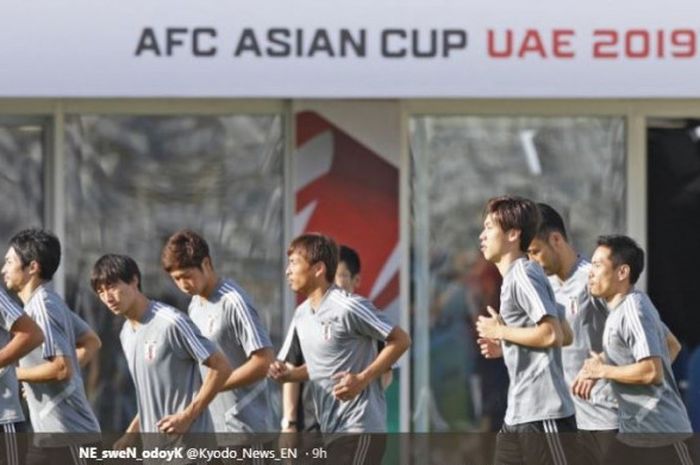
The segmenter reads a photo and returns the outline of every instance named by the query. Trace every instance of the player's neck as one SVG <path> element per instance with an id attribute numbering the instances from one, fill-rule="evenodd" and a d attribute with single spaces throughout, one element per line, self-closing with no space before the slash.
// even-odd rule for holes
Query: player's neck
<path id="1" fill-rule="evenodd" d="M 144 295 L 139 292 L 132 306 L 124 315 L 129 322 L 133 326 L 131 327 L 136 327 L 140 325 L 144 315 L 150 304 L 149 299 Z"/>
<path id="2" fill-rule="evenodd" d="M 308 295 L 309 302 L 313 311 L 316 311 L 319 307 L 328 290 L 332 284 L 324 280 L 315 287 Z"/>
<path id="3" fill-rule="evenodd" d="M 633 286 L 626 285 L 622 287 L 616 292 L 608 298 L 605 299 L 610 310 L 613 310 L 619 306 L 621 302 L 625 299 L 627 295 L 633 291 Z"/>
<path id="4" fill-rule="evenodd" d="M 42 280 L 37 276 L 32 276 L 29 280 L 22 288 L 18 293 L 18 296 L 22 302 L 26 305 L 38 287 L 39 287 L 47 281 Z"/>
<path id="5" fill-rule="evenodd" d="M 566 244 L 560 255 L 561 266 L 559 271 L 556 275 L 562 282 L 567 280 L 572 274 L 578 260 L 578 255 L 574 249 L 570 245 Z"/>
<path id="6" fill-rule="evenodd" d="M 213 293 L 219 284 L 219 279 L 218 275 L 213 271 L 200 295 L 200 297 L 204 298 L 205 300 L 209 300 L 209 298 Z"/>
<path id="7" fill-rule="evenodd" d="M 518 249 L 514 249 L 505 253 L 496 261 L 494 263 L 500 272 L 501 276 L 505 276 L 508 271 L 513 263 L 517 260 L 526 256 L 523 252 Z"/>

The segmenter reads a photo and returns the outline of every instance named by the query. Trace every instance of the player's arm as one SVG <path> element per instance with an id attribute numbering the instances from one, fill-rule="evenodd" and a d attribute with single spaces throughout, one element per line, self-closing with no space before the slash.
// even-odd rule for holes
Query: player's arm
<path id="1" fill-rule="evenodd" d="M 591 358 L 586 360 L 579 374 L 579 376 L 585 379 L 606 379 L 625 384 L 647 385 L 658 384 L 663 380 L 663 369 L 661 358 L 657 356 L 648 357 L 631 364 L 619 366 L 607 364 L 602 353 L 599 354 L 591 353 Z"/>
<path id="2" fill-rule="evenodd" d="M 266 377 L 271 363 L 274 361 L 274 353 L 270 347 L 264 347 L 252 353 L 246 362 L 233 370 L 224 383 L 222 390 L 226 390 L 238 388 L 252 384 Z"/>
<path id="3" fill-rule="evenodd" d="M 53 357 L 48 361 L 37 366 L 21 368 L 19 366 L 16 370 L 17 377 L 19 381 L 35 383 L 59 382 L 68 380 L 72 375 L 72 368 L 70 358 L 62 355 L 58 355 Z"/>
<path id="4" fill-rule="evenodd" d="M 76 340 L 76 354 L 80 368 L 84 367 L 92 360 L 93 360 L 102 345 L 101 339 L 99 337 L 92 329 L 90 329 L 80 334 Z"/>
<path id="5" fill-rule="evenodd" d="M 289 426 L 282 429 L 282 432 L 295 432 L 299 429 L 296 421 L 298 417 L 298 401 L 301 389 L 301 384 L 296 382 L 283 383 L 282 390 L 282 418 L 287 420 L 286 422 Z"/>
<path id="6" fill-rule="evenodd" d="M 40 327 L 28 316 L 23 314 L 15 320 L 10 329 L 12 337 L 8 343 L 0 349 L 0 367 L 4 367 L 15 363 L 21 358 L 43 343 L 44 337 Z"/>
<path id="7" fill-rule="evenodd" d="M 548 314 L 541 318 L 534 327 L 511 327 L 504 324 L 493 308 L 488 307 L 490 317 L 480 316 L 477 322 L 477 330 L 480 338 L 485 339 L 489 339 L 502 340 L 523 346 L 535 348 L 545 348 L 561 346 L 564 337 L 559 318 L 553 316 Z"/>
<path id="8" fill-rule="evenodd" d="M 403 330 L 395 325 L 386 338 L 384 349 L 378 354 L 374 361 L 361 372 L 357 374 L 346 372 L 337 373 L 333 378 L 339 380 L 334 389 L 334 395 L 341 400 L 349 400 L 355 397 L 373 381 L 392 367 L 403 353 L 410 347 L 411 340 L 408 334 Z"/>
<path id="9" fill-rule="evenodd" d="M 309 380 L 309 376 L 298 335 L 295 328 L 294 321 L 289 329 L 278 358 L 270 364 L 268 372 L 268 377 L 280 383 L 285 383 L 296 382 L 294 383 L 304 382 Z"/>
<path id="10" fill-rule="evenodd" d="M 161 432 L 166 433 L 183 434 L 187 432 L 190 426 L 208 406 L 213 399 L 222 387 L 231 373 L 231 366 L 223 353 L 217 350 L 210 355 L 203 363 L 208 369 L 199 390 L 195 395 L 191 403 L 181 411 L 175 414 L 166 416 L 157 422 L 157 426 Z"/>
<path id="11" fill-rule="evenodd" d="M 665 329 L 666 337 L 665 341 L 669 354 L 671 362 L 674 362 L 682 348 L 681 344 L 672 332 L 666 327 Z"/>
<path id="12" fill-rule="evenodd" d="M 560 318 L 560 322 L 562 331 L 562 347 L 569 346 L 573 343 L 574 337 L 573 331 L 568 321 L 564 318 Z"/>

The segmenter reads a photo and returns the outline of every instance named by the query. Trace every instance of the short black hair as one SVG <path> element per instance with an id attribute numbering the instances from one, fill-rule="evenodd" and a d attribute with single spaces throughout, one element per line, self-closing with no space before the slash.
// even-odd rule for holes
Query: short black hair
<path id="1" fill-rule="evenodd" d="M 345 263 L 345 264 L 353 278 L 360 273 L 361 269 L 361 264 L 359 256 L 357 252 L 353 249 L 345 245 L 340 245 L 339 250 L 339 263 Z"/>
<path id="2" fill-rule="evenodd" d="M 61 257 L 61 247 L 60 242 L 54 234 L 48 231 L 36 228 L 22 230 L 15 235 L 9 240 L 9 245 L 19 257 L 23 267 L 28 266 L 32 261 L 36 261 L 39 266 L 39 275 L 42 280 L 49 281 L 52 279 L 59 266 Z"/>
<path id="3" fill-rule="evenodd" d="M 138 289 L 141 290 L 141 274 L 137 264 L 131 257 L 125 255 L 111 254 L 105 254 L 97 260 L 93 267 L 91 277 L 91 287 L 96 293 L 101 286 L 106 285 L 114 284 L 120 281 L 128 284 L 132 282 L 134 278 L 138 278 Z"/>
<path id="4" fill-rule="evenodd" d="M 339 255 L 337 243 L 332 237 L 318 233 L 308 233 L 297 237 L 292 241 L 287 251 L 287 257 L 296 252 L 305 257 L 309 264 L 313 265 L 320 262 L 324 263 L 326 268 L 325 277 L 326 281 L 330 283 L 334 282 L 338 261 Z"/>
<path id="5" fill-rule="evenodd" d="M 509 195 L 491 198 L 487 203 L 484 213 L 484 217 L 491 213 L 493 219 L 504 232 L 514 229 L 520 230 L 519 250 L 526 253 L 528 248 L 539 228 L 541 217 L 539 210 L 533 201 L 524 197 Z"/>
<path id="6" fill-rule="evenodd" d="M 614 266 L 617 267 L 624 264 L 629 266 L 630 270 L 630 283 L 635 284 L 644 268 L 644 252 L 632 238 L 622 235 L 605 235 L 597 237 L 597 245 L 606 247 L 610 249 L 610 256 Z"/>
<path id="7" fill-rule="evenodd" d="M 565 240 L 568 241 L 567 234 L 563 219 L 559 213 L 554 208 L 547 204 L 543 203 L 538 203 L 537 206 L 540 212 L 541 220 L 536 237 L 542 240 L 546 240 L 552 232 L 559 232 Z"/>

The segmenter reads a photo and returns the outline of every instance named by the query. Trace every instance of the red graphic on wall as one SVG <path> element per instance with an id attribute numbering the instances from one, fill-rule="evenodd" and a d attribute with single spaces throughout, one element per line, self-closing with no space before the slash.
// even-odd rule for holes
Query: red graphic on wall
<path id="1" fill-rule="evenodd" d="M 302 232 L 321 232 L 335 238 L 338 243 L 350 246 L 360 254 L 362 267 L 359 294 L 372 297 L 377 308 L 384 308 L 399 297 L 399 273 L 397 248 L 399 236 L 399 174 L 397 168 L 315 112 L 305 111 L 296 114 L 296 141 L 298 153 L 318 137 L 326 137 L 329 142 L 327 147 L 321 149 L 324 156 L 329 157 L 328 169 L 315 178 L 309 181 L 296 192 L 296 213 L 313 208 Z M 315 160 L 297 160 L 297 171 L 303 169 Z M 375 289 L 378 278 L 382 280 L 381 288 Z"/>

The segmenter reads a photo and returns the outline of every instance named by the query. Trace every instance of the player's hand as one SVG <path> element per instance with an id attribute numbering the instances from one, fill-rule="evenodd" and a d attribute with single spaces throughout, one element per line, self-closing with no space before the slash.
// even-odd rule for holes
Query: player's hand
<path id="1" fill-rule="evenodd" d="M 587 379 L 580 376 L 577 376 L 572 384 L 571 389 L 572 394 L 585 400 L 589 400 L 594 386 L 598 380 L 592 379 Z"/>
<path id="2" fill-rule="evenodd" d="M 281 383 L 289 382 L 290 370 L 286 363 L 280 360 L 274 360 L 270 365 L 268 369 L 268 376 L 274 380 Z"/>
<path id="3" fill-rule="evenodd" d="M 170 434 L 183 434 L 188 431 L 194 419 L 189 415 L 183 411 L 174 414 L 168 415 L 159 420 L 156 424 L 160 432 Z"/>
<path id="4" fill-rule="evenodd" d="M 603 353 L 597 353 L 590 351 L 591 357 L 585 360 L 582 368 L 579 373 L 579 376 L 583 378 L 588 379 L 596 380 L 604 377 L 605 358 Z"/>
<path id="5" fill-rule="evenodd" d="M 502 318 L 495 311 L 490 305 L 487 308 L 490 316 L 488 317 L 482 315 L 477 319 L 476 327 L 479 337 L 485 339 L 502 339 L 502 334 L 501 330 L 504 325 Z"/>
<path id="6" fill-rule="evenodd" d="M 479 346 L 481 354 L 487 359 L 501 358 L 503 355 L 501 344 L 499 340 L 484 338 L 478 338 L 477 342 Z"/>
<path id="7" fill-rule="evenodd" d="M 363 390 L 367 387 L 367 381 L 360 375 L 345 371 L 333 374 L 332 379 L 337 381 L 333 389 L 333 394 L 336 399 L 343 401 L 348 401 L 354 398 Z"/>

